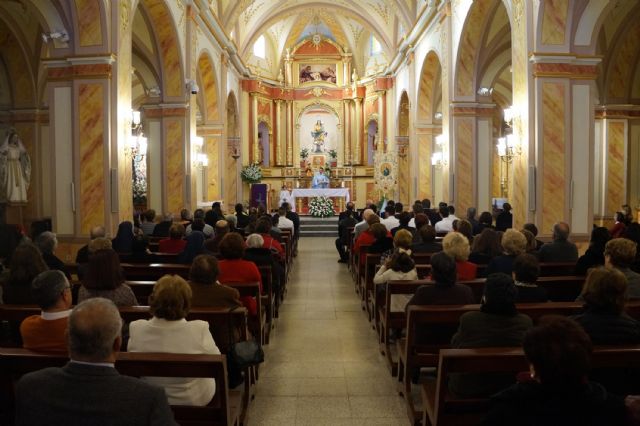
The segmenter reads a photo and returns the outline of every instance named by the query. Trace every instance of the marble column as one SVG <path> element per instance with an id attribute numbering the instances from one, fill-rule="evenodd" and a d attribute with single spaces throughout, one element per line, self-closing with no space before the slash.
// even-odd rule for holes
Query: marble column
<path id="1" fill-rule="evenodd" d="M 576 58 L 570 54 L 565 57 L 558 55 L 549 56 L 537 55 L 532 58 L 537 112 L 540 118 L 536 121 L 535 158 L 537 166 L 536 181 L 537 191 L 535 221 L 542 235 L 551 235 L 553 224 L 559 221 L 569 222 L 573 236 L 589 236 L 593 220 L 593 196 L 589 190 L 594 160 L 594 134 L 591 126 L 584 125 L 594 120 L 593 89 L 594 85 L 589 80 L 595 79 L 597 72 L 596 66 L 600 59 Z M 614 146 L 609 155 L 613 158 L 614 168 L 618 167 L 618 146 L 618 138 L 614 138 Z M 622 179 L 613 178 L 622 185 L 616 189 L 621 190 L 624 186 Z"/>
<path id="2" fill-rule="evenodd" d="M 257 120 L 258 116 L 258 98 L 256 93 L 251 92 L 249 95 L 250 97 L 250 104 L 251 112 L 250 125 L 251 141 L 250 139 L 251 153 L 250 162 L 252 163 L 260 160 L 260 156 L 259 147 L 258 138 L 259 140 L 258 131 L 258 124 Z"/>
<path id="3" fill-rule="evenodd" d="M 362 117 L 363 113 L 362 102 L 364 101 L 360 98 L 355 98 L 355 126 L 356 132 L 355 143 L 353 149 L 353 164 L 362 164 L 362 145 L 363 123 Z"/>
<path id="4" fill-rule="evenodd" d="M 275 124 L 275 128 L 277 133 L 276 148 L 277 152 L 276 157 L 276 166 L 282 166 L 283 164 L 282 156 L 283 152 L 283 143 L 284 139 L 283 134 L 286 128 L 282 125 L 282 107 L 283 101 L 280 99 L 275 99 L 275 117 L 276 115 Z"/>

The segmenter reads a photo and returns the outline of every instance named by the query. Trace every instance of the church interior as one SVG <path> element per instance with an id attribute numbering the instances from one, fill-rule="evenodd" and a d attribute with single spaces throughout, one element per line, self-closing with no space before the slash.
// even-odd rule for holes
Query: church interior
<path id="1" fill-rule="evenodd" d="M 56 233 L 56 257 L 72 265 L 79 249 L 87 244 L 95 227 L 104 227 L 106 237 L 115 238 L 121 223 L 135 221 L 152 209 L 160 219 L 174 221 L 217 204 L 225 214 L 260 205 L 273 215 L 284 199 L 303 221 L 316 215 L 315 196 L 329 197 L 331 215 L 339 215 L 352 202 L 360 213 L 371 204 L 383 209 L 392 199 L 410 213 L 417 200 L 448 203 L 462 219 L 470 208 L 495 215 L 510 205 L 514 230 L 533 223 L 540 243 L 555 240 L 557 223 L 566 223 L 581 255 L 590 247 L 595 227 L 615 228 L 623 211 L 630 222 L 640 221 L 640 6 L 638 0 L 0 0 L 0 224 L 15 224 L 27 236 L 36 229 Z M 376 296 L 370 269 L 347 242 L 352 257 L 336 267 L 333 239 L 296 234 L 286 241 L 286 297 L 267 328 L 273 331 L 259 378 L 247 374 L 242 419 L 245 425 L 383 425 L 478 424 L 424 409 L 436 388 L 411 386 L 411 357 L 399 360 L 391 328 L 403 329 L 405 317 L 382 333 Z M 166 273 L 179 275 L 181 270 L 167 267 Z M 426 363 L 438 367 L 438 354 Z M 337 238 L 338 220 L 329 234 Z M 441 410 L 456 410 L 439 401 Z"/>

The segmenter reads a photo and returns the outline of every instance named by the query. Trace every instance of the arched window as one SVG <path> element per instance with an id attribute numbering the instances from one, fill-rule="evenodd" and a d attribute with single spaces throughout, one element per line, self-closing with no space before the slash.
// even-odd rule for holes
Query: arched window
<path id="1" fill-rule="evenodd" d="M 253 48 L 253 52 L 255 56 L 260 58 L 265 59 L 266 55 L 266 43 L 264 35 L 261 35 L 256 41 L 254 44 Z"/>
<path id="2" fill-rule="evenodd" d="M 382 48 L 380 43 L 376 38 L 376 37 L 372 35 L 370 41 L 370 54 L 371 56 L 379 54 L 382 52 Z"/>

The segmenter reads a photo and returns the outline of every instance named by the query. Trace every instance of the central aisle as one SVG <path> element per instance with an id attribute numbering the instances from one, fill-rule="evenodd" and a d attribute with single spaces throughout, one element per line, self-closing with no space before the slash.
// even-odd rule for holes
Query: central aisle
<path id="1" fill-rule="evenodd" d="M 255 401 L 250 405 L 249 425 L 335 425 L 409 425 L 403 400 L 396 391 L 396 381 L 391 377 L 383 356 L 379 353 L 376 336 L 362 310 L 346 265 L 337 263 L 338 256 L 332 238 L 307 238 L 300 239 L 299 250 L 288 286 L 288 291 L 269 344 L 265 348 L 266 362 L 261 366 Z"/>

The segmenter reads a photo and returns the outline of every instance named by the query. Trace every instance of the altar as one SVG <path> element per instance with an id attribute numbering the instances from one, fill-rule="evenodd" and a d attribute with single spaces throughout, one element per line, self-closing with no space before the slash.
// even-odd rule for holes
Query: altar
<path id="1" fill-rule="evenodd" d="M 333 197 L 345 197 L 345 203 L 350 202 L 350 193 L 348 188 L 320 188 L 316 189 L 304 188 L 296 188 L 291 191 L 292 205 L 292 210 L 295 211 L 297 205 L 296 198 L 310 198 L 322 196 Z"/>

